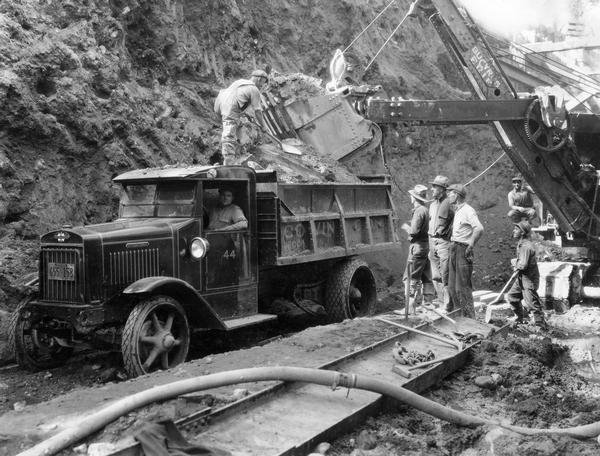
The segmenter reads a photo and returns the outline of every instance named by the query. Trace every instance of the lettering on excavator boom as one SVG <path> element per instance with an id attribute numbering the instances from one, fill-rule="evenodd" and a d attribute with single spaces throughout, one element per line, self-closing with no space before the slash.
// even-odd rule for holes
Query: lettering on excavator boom
<path id="1" fill-rule="evenodd" d="M 499 88 L 501 84 L 499 80 L 495 77 L 496 73 L 482 52 L 477 46 L 473 46 L 471 50 L 471 55 L 470 60 L 481 77 L 487 85 L 489 87 L 495 88 Z"/>

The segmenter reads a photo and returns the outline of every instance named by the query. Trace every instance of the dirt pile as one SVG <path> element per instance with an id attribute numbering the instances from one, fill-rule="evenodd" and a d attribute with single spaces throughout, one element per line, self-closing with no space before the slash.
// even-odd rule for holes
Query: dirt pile
<path id="1" fill-rule="evenodd" d="M 510 334 L 506 340 L 485 341 L 476 349 L 471 363 L 439 388 L 425 396 L 437 402 L 472 415 L 528 427 L 567 427 L 599 421 L 597 386 L 583 381 L 570 363 L 564 347 L 552 343 L 550 339 L 521 337 Z M 452 425 L 402 405 L 393 411 L 370 419 L 351 434 L 333 443 L 332 454 L 347 455 L 427 454 L 432 455 L 460 454 L 465 455 L 542 455 L 571 454 L 591 455 L 597 453 L 598 442 L 593 439 L 582 441 L 562 436 L 523 436 L 503 429 L 482 427 L 471 429 Z M 476 387 L 477 378 L 483 376 L 497 376 L 498 382 Z"/>

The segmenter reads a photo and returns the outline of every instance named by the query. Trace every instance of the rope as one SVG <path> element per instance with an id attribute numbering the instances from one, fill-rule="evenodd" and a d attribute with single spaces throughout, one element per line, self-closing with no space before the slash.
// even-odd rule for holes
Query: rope
<path id="1" fill-rule="evenodd" d="M 384 43 L 379 49 L 375 55 L 367 65 L 364 71 L 366 72 L 387 44 L 392 38 L 405 21 L 414 11 L 416 5 L 419 0 L 415 0 L 410 6 L 408 11 L 400 22 L 394 30 L 389 36 Z"/>
<path id="2" fill-rule="evenodd" d="M 371 22 L 355 37 L 352 41 L 343 51 L 344 54 L 364 33 L 365 33 L 382 14 L 397 0 L 392 0 Z"/>
<path id="3" fill-rule="evenodd" d="M 483 171 L 475 177 L 463 185 L 467 186 L 469 185 L 480 177 L 492 168 L 502 157 L 506 155 L 506 153 L 504 152 L 493 162 Z"/>

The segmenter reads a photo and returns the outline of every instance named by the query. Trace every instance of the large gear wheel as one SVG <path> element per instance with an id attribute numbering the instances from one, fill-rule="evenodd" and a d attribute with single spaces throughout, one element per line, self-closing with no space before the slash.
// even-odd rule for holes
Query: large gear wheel
<path id="1" fill-rule="evenodd" d="M 547 127 L 543 122 L 541 114 L 540 100 L 536 98 L 532 101 L 527 109 L 524 124 L 524 128 L 528 139 L 539 149 L 549 152 L 555 151 L 560 149 L 566 144 L 568 137 L 566 132 L 554 127 Z"/>

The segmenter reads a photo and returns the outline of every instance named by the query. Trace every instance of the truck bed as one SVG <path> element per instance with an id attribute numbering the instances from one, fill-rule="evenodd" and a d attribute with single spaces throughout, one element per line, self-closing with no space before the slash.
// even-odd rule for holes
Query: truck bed
<path id="1" fill-rule="evenodd" d="M 273 265 L 286 265 L 310 262 L 387 249 L 398 246 L 398 239 L 395 229 L 394 209 L 391 198 L 391 187 L 388 183 L 328 184 L 296 184 L 279 183 L 264 186 L 258 185 L 257 204 L 259 262 L 260 266 Z"/>

